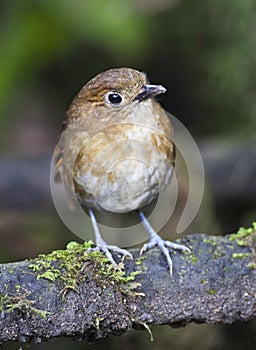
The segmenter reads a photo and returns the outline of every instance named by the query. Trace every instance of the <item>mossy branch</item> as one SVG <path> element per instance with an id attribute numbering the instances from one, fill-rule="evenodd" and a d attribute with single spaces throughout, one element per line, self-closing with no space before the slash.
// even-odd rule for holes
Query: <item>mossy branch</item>
<path id="1" fill-rule="evenodd" d="M 182 326 L 192 321 L 211 324 L 222 323 L 231 323 L 238 320 L 247 321 L 256 316 L 256 226 L 250 230 L 241 229 L 237 234 L 223 237 L 195 234 L 186 237 L 180 241 L 192 249 L 192 254 L 176 252 L 172 254 L 174 266 L 173 276 L 169 275 L 165 258 L 158 249 L 151 249 L 141 260 L 138 249 L 132 251 L 134 261 L 124 261 L 125 272 L 115 271 L 100 253 L 84 253 L 90 244 L 80 245 L 73 242 L 68 245 L 66 250 L 57 251 L 45 256 L 40 256 L 35 260 L 0 265 L 0 342 L 15 340 L 21 341 L 36 340 L 44 340 L 63 335 L 75 338 L 97 339 L 106 337 L 111 334 L 120 335 L 133 327 L 139 329 L 154 325 L 168 324 L 174 326 Z"/>

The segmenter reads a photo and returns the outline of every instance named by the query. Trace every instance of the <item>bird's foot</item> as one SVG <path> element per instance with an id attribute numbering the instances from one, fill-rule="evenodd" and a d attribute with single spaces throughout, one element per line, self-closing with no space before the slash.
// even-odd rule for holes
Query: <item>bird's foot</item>
<path id="1" fill-rule="evenodd" d="M 150 249 L 155 246 L 158 246 L 159 248 L 165 256 L 166 257 L 169 268 L 170 273 L 172 276 L 173 265 L 171 257 L 168 249 L 174 250 L 178 250 L 190 252 L 192 251 L 187 247 L 183 245 L 168 241 L 164 240 L 157 234 L 155 234 L 150 240 L 148 243 L 144 244 L 144 245 L 141 250 L 140 253 L 141 254 L 149 249 Z"/>
<path id="2" fill-rule="evenodd" d="M 121 255 L 125 258 L 126 257 L 130 258 L 132 261 L 133 257 L 132 254 L 128 251 L 124 249 L 122 249 L 117 246 L 111 245 L 107 245 L 98 245 L 94 248 L 90 248 L 86 251 L 88 252 L 97 251 L 101 251 L 106 257 L 109 261 L 115 268 L 120 270 L 121 269 L 120 267 L 113 258 L 111 251 L 115 252 Z"/>

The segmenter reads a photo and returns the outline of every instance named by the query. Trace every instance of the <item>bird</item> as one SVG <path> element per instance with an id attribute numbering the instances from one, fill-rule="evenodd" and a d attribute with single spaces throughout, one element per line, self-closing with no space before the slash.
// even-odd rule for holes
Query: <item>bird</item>
<path id="1" fill-rule="evenodd" d="M 130 68 L 122 68 L 109 69 L 97 75 L 86 83 L 72 101 L 63 122 L 58 144 L 55 150 L 54 161 L 56 181 L 62 181 L 71 196 L 75 196 L 81 206 L 88 214 L 91 220 L 95 238 L 95 247 L 89 249 L 101 251 L 115 268 L 119 268 L 119 264 L 114 259 L 112 252 L 131 259 L 133 255 L 127 250 L 114 245 L 109 245 L 102 237 L 97 219 L 97 212 L 123 213 L 136 212 L 149 236 L 149 242 L 143 245 L 140 254 L 156 246 L 160 249 L 166 258 L 170 274 L 173 270 L 173 265 L 170 253 L 175 250 L 191 252 L 189 248 L 183 245 L 162 239 L 149 222 L 144 213 L 144 209 L 151 203 L 156 200 L 160 193 L 165 190 L 171 180 L 174 171 L 175 161 L 175 154 L 174 131 L 166 112 L 155 97 L 166 92 L 164 86 L 150 84 L 146 73 Z"/>

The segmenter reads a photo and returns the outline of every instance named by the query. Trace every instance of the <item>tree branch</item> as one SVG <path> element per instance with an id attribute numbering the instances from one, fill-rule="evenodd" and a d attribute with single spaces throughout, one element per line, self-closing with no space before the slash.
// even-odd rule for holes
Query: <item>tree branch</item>
<path id="1" fill-rule="evenodd" d="M 53 255 L 38 258 L 33 261 L 26 261 L 0 265 L 0 272 L 0 338 L 1 342 L 12 340 L 25 341 L 32 339 L 43 340 L 63 335 L 77 338 L 96 339 L 103 338 L 111 334 L 119 335 L 132 328 L 143 328 L 149 325 L 161 325 L 182 326 L 191 321 L 210 324 L 223 323 L 231 323 L 238 320 L 247 321 L 256 316 L 256 232 L 245 231 L 235 236 L 210 236 L 203 234 L 193 234 L 179 241 L 191 248 L 192 254 L 176 252 L 172 254 L 174 266 L 173 276 L 169 275 L 165 258 L 158 249 L 153 249 L 144 254 L 144 260 L 138 260 L 139 253 L 137 249 L 131 251 L 134 257 L 133 261 L 125 261 L 125 268 L 130 278 L 123 278 L 121 272 L 115 272 L 99 253 L 86 255 L 73 252 L 65 257 L 71 263 L 71 267 L 67 269 L 62 265 L 61 254 L 64 256 L 70 250 L 54 252 L 59 259 L 53 259 Z M 132 282 L 131 271 L 141 271 Z M 83 268 L 78 266 L 83 260 Z"/>

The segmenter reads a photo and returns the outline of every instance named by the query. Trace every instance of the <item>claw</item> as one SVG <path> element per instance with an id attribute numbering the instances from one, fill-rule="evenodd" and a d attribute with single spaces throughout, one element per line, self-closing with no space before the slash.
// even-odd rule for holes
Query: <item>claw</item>
<path id="1" fill-rule="evenodd" d="M 122 249 L 116 246 L 110 245 L 99 245 L 101 246 L 97 246 L 94 248 L 90 248 L 86 251 L 88 252 L 95 251 L 101 251 L 106 257 L 109 261 L 115 268 L 120 269 L 120 267 L 115 261 L 110 251 L 112 250 L 113 251 L 119 254 L 123 255 L 123 257 L 127 257 L 133 260 L 133 258 L 132 254 L 128 251 L 124 249 Z"/>
<path id="2" fill-rule="evenodd" d="M 154 237 L 152 237 L 148 243 L 144 244 L 140 252 L 140 255 L 144 252 L 154 247 L 154 246 L 158 246 L 159 248 L 165 256 L 166 257 L 170 273 L 170 275 L 172 275 L 173 267 L 173 265 L 171 257 L 168 248 L 172 249 L 173 250 L 178 250 L 190 252 L 192 251 L 187 247 L 186 246 L 175 243 L 168 241 L 163 240 L 159 235 L 155 234 Z"/>
<path id="3" fill-rule="evenodd" d="M 144 215 L 142 211 L 139 211 L 139 214 L 142 220 L 142 223 L 146 229 L 150 236 L 150 241 L 143 246 L 140 252 L 140 255 L 144 252 L 154 247 L 154 246 L 158 246 L 161 251 L 165 256 L 166 257 L 170 273 L 170 275 L 172 275 L 173 267 L 173 265 L 171 257 L 168 248 L 172 250 L 178 250 L 190 252 L 192 251 L 187 247 L 173 242 L 163 240 L 154 230 Z"/>
<path id="4" fill-rule="evenodd" d="M 113 245 L 108 245 L 103 239 L 100 233 L 96 218 L 92 209 L 90 209 L 89 212 L 91 219 L 94 231 L 96 242 L 96 247 L 94 248 L 90 248 L 87 250 L 88 252 L 93 251 L 101 251 L 115 268 L 120 269 L 120 267 L 115 261 L 110 251 L 112 250 L 113 251 L 119 254 L 123 255 L 123 257 L 129 257 L 132 261 L 133 257 L 130 252 L 126 250 Z"/>
<path id="5" fill-rule="evenodd" d="M 140 252 L 140 255 L 149 249 L 153 248 L 154 246 L 158 246 L 161 251 L 165 256 L 166 257 L 170 273 L 170 275 L 172 275 L 173 269 L 173 265 L 171 257 L 168 248 L 172 249 L 173 250 L 178 250 L 190 252 L 192 251 L 187 247 L 186 246 L 175 243 L 168 241 L 163 240 L 160 236 L 156 234 L 150 241 L 143 246 Z"/>

